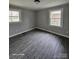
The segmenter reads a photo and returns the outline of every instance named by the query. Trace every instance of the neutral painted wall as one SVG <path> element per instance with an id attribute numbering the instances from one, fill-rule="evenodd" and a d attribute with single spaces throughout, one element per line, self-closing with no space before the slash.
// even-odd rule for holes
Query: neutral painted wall
<path id="1" fill-rule="evenodd" d="M 34 28 L 35 22 L 34 24 L 35 20 L 34 22 L 35 18 L 35 11 L 26 9 L 13 6 L 10 6 L 10 9 L 13 8 L 21 10 L 21 22 L 19 23 L 9 23 L 9 36 L 12 36 L 21 32 L 27 31 L 28 30 Z"/>
<path id="2" fill-rule="evenodd" d="M 37 16 L 36 23 L 36 27 L 45 29 L 50 31 L 55 32 L 62 35 L 69 36 L 69 4 L 66 4 L 58 6 L 45 9 L 39 10 L 40 11 L 36 12 Z M 61 8 L 63 8 L 63 27 L 62 28 L 54 26 L 50 26 L 49 23 L 50 19 L 49 18 L 49 11 L 52 10 L 56 10 Z"/>
<path id="3" fill-rule="evenodd" d="M 21 10 L 21 22 L 19 23 L 9 23 L 9 36 L 11 36 L 19 33 L 22 32 L 26 31 L 35 27 L 42 28 L 50 31 L 55 32 L 59 34 L 66 35 L 64 36 L 69 36 L 69 4 L 66 4 L 62 5 L 54 7 L 49 8 L 36 11 L 22 8 L 13 6 L 10 6 L 10 8 L 13 8 Z M 52 10 L 56 10 L 60 8 L 63 8 L 63 27 L 62 28 L 53 26 L 50 26 L 49 23 L 50 19 L 49 18 L 49 11 Z"/>

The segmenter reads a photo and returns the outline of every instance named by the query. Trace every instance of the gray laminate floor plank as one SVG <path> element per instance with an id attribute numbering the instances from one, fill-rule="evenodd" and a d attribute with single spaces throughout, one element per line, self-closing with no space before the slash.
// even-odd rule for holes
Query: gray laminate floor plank
<path id="1" fill-rule="evenodd" d="M 10 58 L 8 59 L 68 59 L 68 38 L 65 38 L 61 37 L 61 38 L 55 35 L 45 32 L 37 30 L 33 31 L 32 31 L 28 33 L 27 33 L 24 35 L 20 37 L 17 37 L 9 39 L 10 40 L 17 40 L 15 41 L 14 42 L 9 44 L 10 45 L 9 50 L 10 53 L 9 54 Z"/>

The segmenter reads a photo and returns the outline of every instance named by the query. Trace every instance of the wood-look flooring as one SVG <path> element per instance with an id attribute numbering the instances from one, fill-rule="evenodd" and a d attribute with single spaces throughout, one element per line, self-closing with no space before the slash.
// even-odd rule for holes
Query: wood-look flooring
<path id="1" fill-rule="evenodd" d="M 27 33 L 25 33 L 23 34 L 9 39 L 9 59 L 68 59 L 69 57 L 68 58 L 69 44 L 69 39 L 67 38 L 62 37 L 54 35 L 50 33 L 38 30 L 34 30 L 32 31 L 31 31 Z"/>

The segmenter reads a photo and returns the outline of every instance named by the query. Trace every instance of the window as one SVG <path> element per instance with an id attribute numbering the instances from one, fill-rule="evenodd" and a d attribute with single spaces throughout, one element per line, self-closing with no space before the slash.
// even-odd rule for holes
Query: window
<path id="1" fill-rule="evenodd" d="M 59 27 L 63 24 L 61 24 L 62 14 L 62 9 L 58 10 L 52 11 L 50 13 L 50 25 L 56 26 L 60 26 Z"/>
<path id="2" fill-rule="evenodd" d="M 19 22 L 20 20 L 20 12 L 17 10 L 9 10 L 9 22 Z"/>

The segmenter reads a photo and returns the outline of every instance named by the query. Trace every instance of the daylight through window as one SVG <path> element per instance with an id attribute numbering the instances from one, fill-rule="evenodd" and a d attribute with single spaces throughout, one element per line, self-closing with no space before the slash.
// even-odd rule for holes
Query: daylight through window
<path id="1" fill-rule="evenodd" d="M 9 22 L 19 22 L 20 21 L 19 14 L 20 16 L 19 11 L 9 10 Z"/>
<path id="2" fill-rule="evenodd" d="M 51 11 L 50 14 L 50 25 L 57 26 L 61 26 L 61 22 L 62 16 L 61 17 L 62 10 L 60 9 L 61 10 Z"/>

